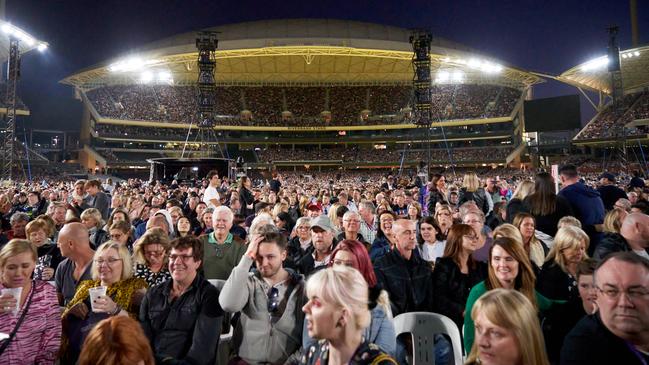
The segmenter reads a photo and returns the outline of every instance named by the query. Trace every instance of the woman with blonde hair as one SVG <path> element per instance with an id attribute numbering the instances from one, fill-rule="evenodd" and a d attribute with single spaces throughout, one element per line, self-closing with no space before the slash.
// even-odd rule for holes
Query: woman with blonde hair
<path id="1" fill-rule="evenodd" d="M 615 233 L 619 234 L 622 224 L 624 220 L 628 214 L 625 210 L 619 208 L 615 208 L 608 212 L 605 217 L 603 227 L 605 233 Z"/>
<path id="2" fill-rule="evenodd" d="M 494 230 L 492 235 L 494 240 L 498 238 L 504 237 L 512 239 L 518 243 L 522 246 L 523 244 L 523 238 L 518 228 L 512 224 L 506 223 L 499 226 Z"/>
<path id="3" fill-rule="evenodd" d="M 145 335 L 138 321 L 124 316 L 119 316 L 115 317 L 110 317 L 98 323 L 89 334 L 85 341 L 80 355 L 78 365 L 84 365 L 106 364 L 119 365 L 155 365 L 155 359 L 148 339 Z"/>
<path id="4" fill-rule="evenodd" d="M 559 356 L 564 338 L 572 328 L 585 314 L 582 309 L 582 302 L 580 297 L 577 274 L 579 266 L 588 258 L 587 253 L 589 242 L 589 236 L 581 229 L 570 225 L 559 229 L 554 239 L 554 245 L 550 251 L 537 279 L 536 289 L 539 293 L 548 298 L 567 301 L 570 305 L 560 312 L 552 313 L 546 318 L 546 325 L 547 352 L 551 361 L 559 360 Z"/>
<path id="5" fill-rule="evenodd" d="M 536 277 L 530 261 L 523 247 L 512 238 L 501 237 L 494 240 L 489 256 L 487 279 L 472 288 L 466 303 L 465 313 L 472 313 L 472 309 L 478 299 L 490 290 L 501 288 L 518 291 L 526 297 L 538 311 L 543 313 L 551 309 L 555 303 L 542 295 L 535 290 Z M 464 343 L 466 352 L 471 350 L 474 338 L 474 323 L 471 316 L 465 315 L 464 322 L 465 329 L 464 334 Z"/>
<path id="6" fill-rule="evenodd" d="M 534 182 L 527 180 L 523 180 L 517 187 L 513 194 L 511 199 L 507 204 L 506 212 L 506 216 L 507 222 L 511 223 L 516 215 L 517 214 L 525 211 L 523 204 L 523 200 L 528 196 L 533 193 L 534 189 Z"/>
<path id="7" fill-rule="evenodd" d="M 80 216 L 81 222 L 85 225 L 88 230 L 89 234 L 89 238 L 91 246 L 94 249 L 98 247 L 103 243 L 109 240 L 109 235 L 106 231 L 101 228 L 103 223 L 102 219 L 101 214 L 96 208 L 90 208 L 83 211 Z"/>
<path id="8" fill-rule="evenodd" d="M 61 340 L 61 329 L 60 312 L 55 288 L 47 282 L 39 280 L 33 280 L 32 276 L 37 260 L 37 251 L 35 246 L 27 240 L 13 239 L 4 245 L 0 251 L 0 290 L 19 290 L 19 293 L 7 293 L 0 295 L 0 331 L 10 337 L 0 342 L 0 364 L 55 364 Z"/>
<path id="9" fill-rule="evenodd" d="M 489 198 L 481 184 L 479 179 L 475 172 L 470 172 L 464 175 L 462 186 L 459 192 L 458 206 L 459 206 L 468 201 L 474 201 L 480 210 L 486 215 L 489 211 Z"/>
<path id="10" fill-rule="evenodd" d="M 578 265 L 584 260 L 588 258 L 587 251 L 590 240 L 587 234 L 579 228 L 570 226 L 566 226 L 558 230 L 554 240 L 554 245 L 550 251 L 539 275 L 536 286 L 538 291 L 545 296 L 549 298 L 563 300 L 578 300 L 579 296 L 576 277 Z"/>
<path id="11" fill-rule="evenodd" d="M 95 253 L 92 265 L 92 280 L 84 280 L 78 284 L 76 293 L 65 309 L 62 316 L 64 332 L 62 363 L 71 364 L 76 363 L 83 343 L 90 330 L 100 321 L 111 316 L 126 315 L 136 319 L 139 312 L 140 304 L 148 284 L 142 279 L 133 277 L 133 267 L 130 255 L 127 248 L 119 243 L 109 241 L 99 246 Z M 91 297 L 90 293 L 92 288 L 105 287 L 105 294 Z"/>
<path id="12" fill-rule="evenodd" d="M 513 225 L 517 227 L 519 230 L 523 239 L 523 246 L 531 262 L 535 265 L 537 270 L 543 266 L 545 259 L 546 253 L 548 250 L 544 243 L 537 238 L 535 234 L 536 228 L 536 219 L 531 213 L 518 213 L 513 221 Z"/>
<path id="13" fill-rule="evenodd" d="M 315 365 L 372 364 L 377 365 L 396 364 L 396 361 L 377 346 L 364 339 L 365 329 L 370 325 L 371 315 L 368 306 L 368 283 L 359 271 L 345 265 L 337 265 L 317 272 L 310 277 L 306 284 L 307 302 L 303 307 L 308 335 L 320 341 L 304 349 L 300 364 L 305 365 Z"/>
<path id="14" fill-rule="evenodd" d="M 494 289 L 484 295 L 477 301 L 469 314 L 476 324 L 475 339 L 465 365 L 550 365 L 545 351 L 544 340 L 539 323 L 536 310 L 527 298 L 519 292 L 502 289 Z"/>

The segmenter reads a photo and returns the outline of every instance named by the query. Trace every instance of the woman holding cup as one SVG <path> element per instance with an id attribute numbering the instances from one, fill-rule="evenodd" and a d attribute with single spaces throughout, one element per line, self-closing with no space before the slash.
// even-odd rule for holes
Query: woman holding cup
<path id="1" fill-rule="evenodd" d="M 0 342 L 0 363 L 7 364 L 54 364 L 59 348 L 61 337 L 61 330 L 60 313 L 55 288 L 47 282 L 31 279 L 37 260 L 36 248 L 27 240 L 14 239 L 7 243 L 0 251 L 0 332 L 11 335 L 8 340 Z"/>
<path id="2" fill-rule="evenodd" d="M 80 282 L 75 295 L 64 311 L 63 316 L 64 337 L 62 349 L 64 363 L 76 363 L 84 339 L 95 324 L 109 316 L 126 315 L 137 318 L 140 303 L 144 295 L 147 284 L 143 279 L 133 277 L 133 267 L 128 249 L 120 243 L 109 241 L 99 246 L 95 254 L 92 266 L 92 275 L 93 279 Z"/>

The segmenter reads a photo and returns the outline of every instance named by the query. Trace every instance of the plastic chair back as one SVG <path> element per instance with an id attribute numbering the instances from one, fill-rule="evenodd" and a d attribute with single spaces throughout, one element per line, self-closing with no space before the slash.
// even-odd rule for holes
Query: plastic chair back
<path id="1" fill-rule="evenodd" d="M 450 338 L 453 351 L 453 363 L 457 365 L 463 365 L 462 346 L 461 339 L 459 331 L 455 323 L 447 317 L 439 314 L 427 312 L 412 312 L 408 313 L 402 313 L 394 318 L 394 324 L 396 337 L 403 333 L 410 333 L 412 337 L 413 351 L 413 365 L 435 365 L 434 342 L 434 335 L 438 334 L 442 334 L 446 335 Z"/>

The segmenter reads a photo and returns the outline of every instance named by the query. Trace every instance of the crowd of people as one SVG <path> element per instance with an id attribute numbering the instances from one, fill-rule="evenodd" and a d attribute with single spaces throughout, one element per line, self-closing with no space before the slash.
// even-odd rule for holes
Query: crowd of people
<path id="1" fill-rule="evenodd" d="M 211 364 L 218 363 L 239 364 L 407 364 L 418 346 L 429 346 L 437 364 L 457 363 L 448 332 L 435 334 L 431 343 L 415 342 L 395 329 L 395 317 L 415 312 L 435 313 L 449 318 L 461 334 L 466 364 L 644 364 L 649 358 L 649 193 L 641 172 L 626 176 L 606 173 L 582 176 L 573 164 L 559 167 L 560 190 L 556 191 L 554 178 L 548 173 L 506 169 L 444 173 L 393 176 L 382 171 L 331 171 L 315 174 L 273 172 L 231 180 L 211 170 L 204 179 L 191 182 L 64 180 L 58 177 L 40 181 L 3 184 L 0 190 L 0 331 L 10 336 L 0 343 L 0 362 L 11 364 Z M 220 337 L 232 329 L 232 341 L 219 345 Z"/>
<path id="2" fill-rule="evenodd" d="M 270 147 L 258 152 L 260 162 L 270 163 L 280 161 L 324 161 L 365 162 L 382 162 L 391 163 L 400 162 L 405 152 L 405 161 L 426 161 L 428 157 L 428 150 L 406 150 L 361 148 L 357 147 L 343 148 L 302 149 L 276 148 Z M 512 147 L 469 147 L 471 148 L 435 149 L 430 149 L 431 161 L 448 161 L 450 157 L 457 162 L 471 162 L 494 161 L 503 162 L 512 151 Z"/>
<path id="3" fill-rule="evenodd" d="M 235 125 L 294 126 L 317 125 L 340 125 L 402 123 L 409 119 L 408 111 L 412 104 L 412 88 L 408 86 L 347 86 L 325 87 L 236 87 L 217 87 L 215 103 L 215 112 L 220 123 Z M 85 94 L 100 115 L 107 118 L 187 123 L 197 123 L 197 88 L 189 86 L 154 85 L 110 85 L 89 90 Z M 521 96 L 520 90 L 493 85 L 436 85 L 432 89 L 435 118 L 444 120 L 459 119 L 468 119 L 509 116 Z"/>
<path id="4" fill-rule="evenodd" d="M 596 116 L 596 118 L 592 121 L 575 137 L 580 140 L 607 138 L 615 137 L 617 132 L 619 134 L 620 127 L 636 120 L 640 120 L 649 118 L 649 92 L 642 92 L 640 93 L 628 94 L 624 96 L 621 102 L 621 109 L 623 110 L 621 116 L 617 113 L 612 103 Z M 625 128 L 624 132 L 626 136 L 632 136 L 646 134 L 649 132 L 646 126 Z"/>

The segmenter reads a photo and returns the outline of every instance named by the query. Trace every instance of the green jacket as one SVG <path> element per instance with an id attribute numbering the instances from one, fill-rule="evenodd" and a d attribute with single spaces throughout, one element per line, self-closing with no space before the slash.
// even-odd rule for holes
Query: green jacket
<path id="1" fill-rule="evenodd" d="M 474 322 L 471 316 L 472 309 L 475 303 L 481 296 L 487 292 L 485 281 L 482 281 L 473 287 L 468 297 L 465 309 L 464 322 L 464 345 L 466 353 L 470 353 L 474 340 L 475 331 Z M 566 303 L 565 301 L 553 300 L 546 298 L 535 290 L 537 304 L 540 312 L 545 312 L 552 308 L 553 305 Z"/>

